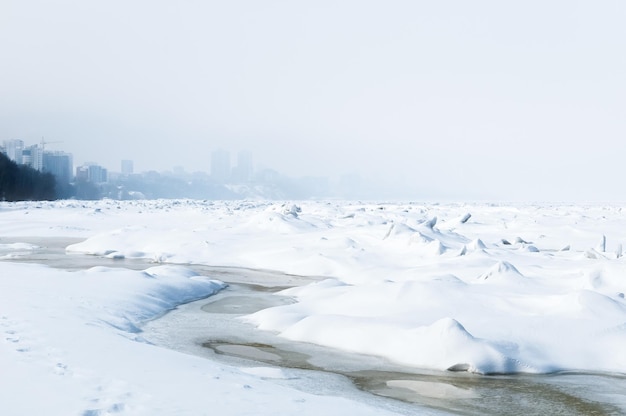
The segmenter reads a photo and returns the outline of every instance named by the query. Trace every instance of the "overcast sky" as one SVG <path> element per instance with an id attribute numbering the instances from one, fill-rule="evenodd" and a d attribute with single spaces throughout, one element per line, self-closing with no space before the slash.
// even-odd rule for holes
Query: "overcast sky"
<path id="1" fill-rule="evenodd" d="M 369 181 L 387 182 L 406 188 L 414 199 L 568 200 L 626 200 L 626 1 L 277 1 L 139 0 L 59 1 L 1 0 L 0 5 L 0 140 L 19 138 L 33 145 L 44 136 L 49 148 L 73 153 L 76 165 L 92 160 L 118 172 L 121 159 L 133 159 L 137 170 L 166 170 L 180 164 L 189 171 L 210 170 L 210 151 L 217 149 L 253 151 L 255 162 L 292 176 L 358 173 Z"/>

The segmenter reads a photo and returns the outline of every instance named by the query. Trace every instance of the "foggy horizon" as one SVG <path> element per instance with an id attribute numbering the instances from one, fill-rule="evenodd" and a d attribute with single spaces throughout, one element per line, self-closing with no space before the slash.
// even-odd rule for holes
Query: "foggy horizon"
<path id="1" fill-rule="evenodd" d="M 626 142 L 626 59 L 620 51 L 626 50 L 626 3 L 558 1 L 511 4 L 494 1 L 464 2 L 361 1 L 300 3 L 280 1 L 256 2 L 96 2 L 8 0 L 0 5 L 0 140 L 21 139 L 27 143 L 60 142 L 46 148 L 73 153 L 75 167 L 91 160 L 118 172 L 122 159 L 133 159 L 136 171 L 167 171 L 181 165 L 187 172 L 210 171 L 211 152 L 218 149 L 230 151 L 234 166 L 237 151 L 252 151 L 255 167 L 260 164 L 291 177 L 358 175 L 378 188 L 396 187 L 415 199 L 550 201 L 626 201 L 626 192 L 621 190 Z"/>

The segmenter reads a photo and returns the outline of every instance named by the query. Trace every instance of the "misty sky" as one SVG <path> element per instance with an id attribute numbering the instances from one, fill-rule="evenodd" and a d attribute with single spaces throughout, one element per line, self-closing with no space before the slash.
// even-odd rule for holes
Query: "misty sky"
<path id="1" fill-rule="evenodd" d="M 210 152 L 218 148 L 253 151 L 255 162 L 292 176 L 358 173 L 372 183 L 404 188 L 411 199 L 572 200 L 626 200 L 626 1 L 277 1 L 137 0 L 59 1 L 1 0 L 0 5 L 0 140 L 19 138 L 33 145 L 42 139 L 61 142 L 47 147 L 73 153 L 75 165 L 94 160 L 117 172 L 122 159 L 134 159 L 136 170 L 167 170 L 181 164 L 189 171 L 209 171 Z"/>

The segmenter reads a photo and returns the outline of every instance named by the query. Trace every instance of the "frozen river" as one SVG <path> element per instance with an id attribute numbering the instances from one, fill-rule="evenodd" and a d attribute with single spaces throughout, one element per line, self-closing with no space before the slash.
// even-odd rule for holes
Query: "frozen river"
<path id="1" fill-rule="evenodd" d="M 141 337 L 156 345 L 204 357 L 208 359 L 247 368 L 252 373 L 260 374 L 274 382 L 317 394 L 342 395 L 404 414 L 422 414 L 429 409 L 434 413 L 475 415 L 482 414 L 550 414 L 589 415 L 626 414 L 626 375 L 603 373 L 559 373 L 544 375 L 517 375 L 485 376 L 460 372 L 423 371 L 396 365 L 376 357 L 357 355 L 319 346 L 286 340 L 268 331 L 260 331 L 238 318 L 268 307 L 294 302 L 292 298 L 274 294 L 279 290 L 312 282 L 316 278 L 289 275 L 273 271 L 191 265 L 197 272 L 228 283 L 229 287 L 216 296 L 184 305 L 155 320 L 145 323 Z M 37 239 L 15 238 L 14 241 L 34 243 L 41 248 L 16 254 L 8 261 L 31 262 L 68 270 L 78 270 L 97 266 L 120 267 L 140 270 L 151 266 L 142 260 L 116 260 L 102 257 L 66 254 L 64 248 L 75 241 L 61 238 Z M 275 374 L 272 369 L 281 369 Z"/>
<path id="2" fill-rule="evenodd" d="M 147 323 L 143 329 L 145 338 L 158 345 L 238 365 L 280 367 L 287 370 L 288 378 L 279 381 L 294 387 L 325 394 L 336 394 L 338 388 L 350 396 L 358 395 L 353 386 L 377 397 L 366 399 L 385 404 L 395 411 L 407 414 L 420 414 L 424 406 L 456 414 L 479 415 L 559 414 L 576 415 L 601 415 L 626 413 L 626 376 L 617 374 L 570 374 L 485 376 L 460 372 L 427 372 L 399 366 L 376 357 L 356 355 L 317 346 L 285 340 L 265 331 L 260 331 L 236 318 L 263 308 L 290 302 L 289 298 L 272 295 L 272 287 L 257 280 L 254 285 L 236 283 L 216 296 L 185 305 L 157 320 Z M 238 282 L 242 270 L 233 272 Z M 333 378 L 328 375 L 342 375 L 344 380 Z M 227 281 L 229 275 L 224 272 L 220 278 Z M 378 398 L 393 398 L 394 402 L 382 400 Z"/>

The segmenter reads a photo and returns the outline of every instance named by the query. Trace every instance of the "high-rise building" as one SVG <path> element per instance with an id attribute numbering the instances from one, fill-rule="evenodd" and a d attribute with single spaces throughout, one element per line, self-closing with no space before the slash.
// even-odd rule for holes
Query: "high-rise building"
<path id="1" fill-rule="evenodd" d="M 88 167 L 89 171 L 89 180 L 94 183 L 104 183 L 108 181 L 108 174 L 107 169 L 101 166 L 97 165 L 91 165 Z"/>
<path id="2" fill-rule="evenodd" d="M 43 163 L 42 172 L 48 172 L 54 175 L 58 184 L 68 184 L 72 182 L 73 158 L 71 154 L 63 152 L 58 151 L 54 152 L 43 152 Z"/>
<path id="3" fill-rule="evenodd" d="M 82 166 L 76 168 L 76 178 L 77 182 L 82 181 L 86 181 L 91 182 L 96 184 L 101 183 L 106 183 L 108 179 L 107 169 L 101 166 L 94 163 L 87 163 Z"/>
<path id="4" fill-rule="evenodd" d="M 213 180 L 219 183 L 225 183 L 229 181 L 231 172 L 230 161 L 230 153 L 222 149 L 212 152 L 211 159 L 211 176 Z"/>
<path id="5" fill-rule="evenodd" d="M 30 147 L 25 149 L 22 152 L 22 164 L 26 165 L 27 166 L 32 167 L 32 150 Z"/>
<path id="6" fill-rule="evenodd" d="M 26 148 L 22 151 L 22 164 L 26 165 L 32 168 L 41 172 L 44 168 L 44 163 L 43 158 L 44 152 L 43 148 L 37 145 L 33 145 Z"/>
<path id="7" fill-rule="evenodd" d="M 239 151 L 237 159 L 237 166 L 233 169 L 232 176 L 234 181 L 239 182 L 248 182 L 252 179 L 253 171 L 253 166 L 252 153 L 248 151 Z"/>
<path id="8" fill-rule="evenodd" d="M 132 175 L 134 172 L 134 165 L 132 160 L 122 160 L 121 163 L 121 173 L 125 175 Z"/>
<path id="9" fill-rule="evenodd" d="M 18 164 L 22 164 L 22 153 L 24 149 L 24 142 L 19 139 L 14 139 L 10 140 L 4 140 L 4 148 L 6 156 L 11 160 Z"/>

